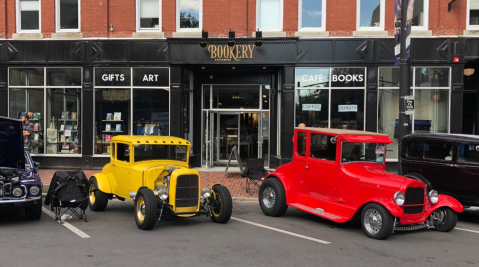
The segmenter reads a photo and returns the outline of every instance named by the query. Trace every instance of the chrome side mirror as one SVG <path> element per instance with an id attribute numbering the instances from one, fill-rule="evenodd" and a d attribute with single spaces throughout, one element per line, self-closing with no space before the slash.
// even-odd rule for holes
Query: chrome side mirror
<path id="1" fill-rule="evenodd" d="M 330 140 L 330 141 L 332 144 L 336 144 L 336 137 L 332 137 Z"/>

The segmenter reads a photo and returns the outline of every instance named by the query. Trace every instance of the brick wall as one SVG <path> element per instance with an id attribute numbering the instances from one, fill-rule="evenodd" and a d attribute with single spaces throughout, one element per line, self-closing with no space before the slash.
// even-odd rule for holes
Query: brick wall
<path id="1" fill-rule="evenodd" d="M 136 0 L 81 0 L 81 31 L 85 38 L 94 38 L 103 37 L 118 38 L 131 37 L 136 30 Z M 256 30 L 256 0 L 203 0 L 203 29 L 209 32 L 209 37 L 227 37 L 229 30 L 235 31 L 237 37 L 251 37 L 251 33 Z M 429 28 L 434 36 L 455 35 L 461 35 L 466 28 L 467 0 L 453 2 L 451 12 L 446 11 L 450 0 L 429 0 Z M 331 37 L 340 36 L 351 36 L 356 29 L 356 10 L 357 6 L 355 0 L 327 0 L 326 15 L 326 30 L 329 31 Z M 16 33 L 15 0 L 0 0 L 0 38 L 12 38 L 12 34 Z M 283 0 L 283 29 L 288 36 L 294 36 L 298 28 L 298 0 Z M 50 38 L 52 33 L 55 33 L 55 0 L 41 0 L 41 27 L 44 38 Z M 166 37 L 171 37 L 176 30 L 176 0 L 162 0 L 162 30 Z M 392 36 L 394 32 L 394 6 L 395 0 L 385 0 L 385 30 Z M 109 30 L 111 25 L 114 29 L 113 34 Z"/>

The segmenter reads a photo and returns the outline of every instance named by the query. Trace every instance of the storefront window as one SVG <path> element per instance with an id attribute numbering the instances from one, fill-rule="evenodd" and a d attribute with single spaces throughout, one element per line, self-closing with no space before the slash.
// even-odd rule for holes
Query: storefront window
<path id="1" fill-rule="evenodd" d="M 295 124 L 304 123 L 310 127 L 326 127 L 347 129 L 364 130 L 365 72 L 365 68 L 297 68 L 295 81 L 296 89 L 295 100 L 296 106 L 295 113 L 296 119 Z"/>
<path id="2" fill-rule="evenodd" d="M 21 118 L 22 114 L 26 114 L 30 117 L 30 121 L 34 126 L 33 135 L 31 136 L 32 148 L 31 154 L 55 154 L 60 153 L 77 154 L 81 154 L 81 82 L 82 72 L 81 68 L 11 68 L 9 71 L 9 116 L 13 118 Z"/>
<path id="3" fill-rule="evenodd" d="M 169 68 L 95 68 L 95 154 L 110 154 L 110 144 L 111 138 L 117 135 L 133 134 L 136 135 L 169 135 Z"/>
<path id="4" fill-rule="evenodd" d="M 444 68 L 414 67 L 411 72 L 414 74 L 411 78 L 414 82 L 415 86 L 411 86 L 411 95 L 414 95 L 415 102 L 414 115 L 410 115 L 410 127 L 409 132 L 414 133 L 449 133 L 449 97 L 450 87 L 449 76 L 450 68 Z M 387 159 L 397 159 L 398 155 L 398 147 L 399 95 L 399 68 L 379 68 L 378 120 L 378 132 L 388 134 L 394 143 L 388 145 L 387 155 Z"/>

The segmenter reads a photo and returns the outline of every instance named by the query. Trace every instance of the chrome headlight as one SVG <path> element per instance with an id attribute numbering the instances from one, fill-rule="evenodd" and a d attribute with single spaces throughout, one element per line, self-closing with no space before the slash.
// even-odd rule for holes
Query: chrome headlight
<path id="1" fill-rule="evenodd" d="M 159 191 L 158 195 L 161 200 L 166 200 L 168 197 L 168 190 L 166 186 L 161 186 L 159 190 Z"/>
<path id="2" fill-rule="evenodd" d="M 203 197 L 205 198 L 209 198 L 211 195 L 211 189 L 209 188 L 204 188 L 202 192 Z"/>
<path id="3" fill-rule="evenodd" d="M 23 193 L 22 189 L 18 187 L 17 187 L 13 189 L 12 194 L 16 197 L 18 197 L 22 195 Z"/>
<path id="4" fill-rule="evenodd" d="M 30 187 L 29 191 L 31 195 L 38 195 L 40 192 L 40 187 L 36 186 L 31 186 L 33 187 Z"/>
<path id="5" fill-rule="evenodd" d="M 402 206 L 404 204 L 405 200 L 405 195 L 400 191 L 399 191 L 395 193 L 394 198 L 395 203 L 399 206 Z"/>
<path id="6" fill-rule="evenodd" d="M 438 201 L 439 195 L 437 191 L 436 190 L 432 190 L 428 193 L 428 197 L 430 201 L 432 204 L 436 204 Z"/>

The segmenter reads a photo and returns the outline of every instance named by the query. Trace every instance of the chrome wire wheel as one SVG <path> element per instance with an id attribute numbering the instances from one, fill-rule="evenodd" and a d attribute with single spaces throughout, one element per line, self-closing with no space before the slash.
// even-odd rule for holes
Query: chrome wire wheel
<path id="1" fill-rule="evenodd" d="M 370 209 L 366 211 L 364 218 L 364 223 L 363 221 L 366 230 L 369 234 L 374 235 L 378 234 L 381 230 L 382 229 L 383 221 L 382 217 L 378 210 L 372 209 Z"/>
<path id="2" fill-rule="evenodd" d="M 271 208 L 275 205 L 276 199 L 276 193 L 273 188 L 269 187 L 268 187 L 264 189 L 263 194 L 263 203 L 267 208 Z"/>
<path id="3" fill-rule="evenodd" d="M 446 212 L 442 209 L 438 209 L 432 213 L 432 217 L 433 223 L 435 226 L 442 225 L 446 222 L 447 216 Z"/>
<path id="4" fill-rule="evenodd" d="M 145 202 L 142 196 L 140 196 L 137 201 L 136 208 L 136 214 L 138 222 L 143 223 L 143 222 L 145 218 Z"/>

